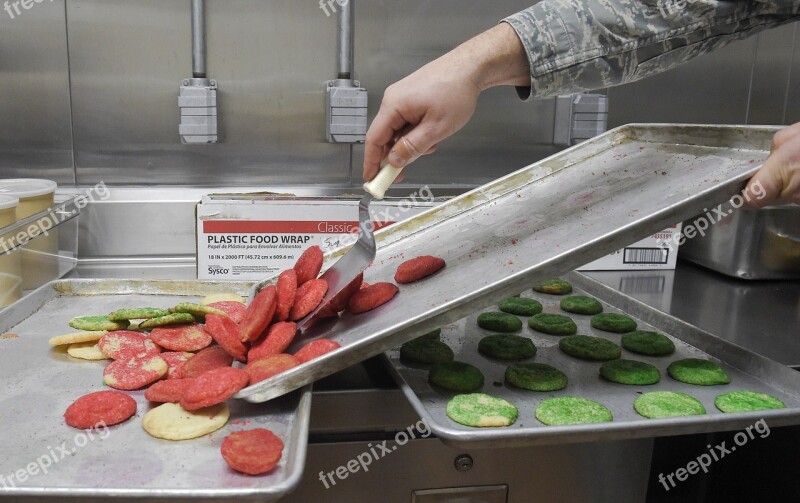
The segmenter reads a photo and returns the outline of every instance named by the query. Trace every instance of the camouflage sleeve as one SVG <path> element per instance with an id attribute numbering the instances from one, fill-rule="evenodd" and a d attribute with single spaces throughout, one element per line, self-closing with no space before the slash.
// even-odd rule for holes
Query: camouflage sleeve
<path id="1" fill-rule="evenodd" d="M 768 28 L 800 19 L 800 0 L 544 0 L 529 8 L 505 19 L 517 32 L 526 50 L 530 64 L 531 88 L 517 89 L 523 99 L 603 88 L 638 80 L 684 63 L 695 57 Z"/>

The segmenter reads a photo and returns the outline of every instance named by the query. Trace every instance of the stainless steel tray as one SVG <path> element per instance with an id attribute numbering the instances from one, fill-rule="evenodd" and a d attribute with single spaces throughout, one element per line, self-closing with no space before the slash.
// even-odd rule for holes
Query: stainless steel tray
<path id="1" fill-rule="evenodd" d="M 531 361 L 550 364 L 567 374 L 569 381 L 567 388 L 556 392 L 534 392 L 506 386 L 503 382 L 507 363 L 488 359 L 477 352 L 478 340 L 492 332 L 477 327 L 477 313 L 442 328 L 442 340 L 454 350 L 456 360 L 470 363 L 481 369 L 486 377 L 482 392 L 508 399 L 518 407 L 520 414 L 516 423 L 506 428 L 471 428 L 452 421 L 446 416 L 446 404 L 455 393 L 435 389 L 427 383 L 428 366 L 411 367 L 399 360 L 399 347 L 385 354 L 388 365 L 413 407 L 428 424 L 432 432 L 446 443 L 460 447 L 481 448 L 627 439 L 718 431 L 744 428 L 763 418 L 769 427 L 800 423 L 800 373 L 712 335 L 651 307 L 579 273 L 570 273 L 566 278 L 576 287 L 576 293 L 590 294 L 604 303 L 604 312 L 622 312 L 637 319 L 640 330 L 655 330 L 669 336 L 676 345 L 676 353 L 663 357 L 647 357 L 623 350 L 623 357 L 651 363 L 662 372 L 660 383 L 647 386 L 631 386 L 607 382 L 599 376 L 600 362 L 587 362 L 567 355 L 558 349 L 559 337 L 539 333 L 524 325 L 520 334 L 532 339 L 539 351 Z M 581 396 L 598 401 L 610 409 L 614 418 L 613 422 L 582 425 L 546 426 L 535 420 L 535 409 L 542 400 L 557 396 Z M 641 393 L 658 390 L 679 391 L 692 395 L 703 403 L 707 411 L 707 415 L 653 420 L 641 417 L 634 411 L 633 402 Z M 681 383 L 668 376 L 666 369 L 671 361 L 689 357 L 710 358 L 719 363 L 731 376 L 731 384 L 718 386 L 697 386 Z M 787 409 L 733 414 L 719 412 L 713 404 L 717 395 L 734 390 L 747 390 L 772 394 L 785 402 Z M 564 313 L 558 308 L 561 297 L 528 291 L 522 295 L 542 301 L 545 311 L 570 315 L 578 326 L 578 333 L 599 336 L 618 343 L 622 335 L 592 329 L 589 316 Z"/>
<path id="2" fill-rule="evenodd" d="M 427 331 L 459 319 L 502 298 L 526 289 L 534 279 L 560 275 L 693 215 L 736 194 L 768 154 L 774 127 L 661 125 L 629 125 L 615 129 L 474 190 L 376 234 L 378 253 L 373 265 L 364 273 L 366 282 L 391 281 L 398 263 L 418 255 L 435 255 L 446 259 L 447 267 L 430 279 L 402 287 L 399 295 L 388 304 L 369 313 L 356 316 L 343 315 L 334 326 L 324 325 L 295 342 L 290 352 L 315 336 L 327 335 L 342 344 L 342 349 L 240 391 L 238 397 L 257 402 L 268 400 L 389 349 Z M 328 256 L 328 264 L 347 250 L 342 249 Z M 274 280 L 255 285 L 259 289 Z"/>
<path id="3" fill-rule="evenodd" d="M 214 292 L 246 292 L 248 284 L 240 283 L 181 281 L 63 280 L 49 283 L 22 300 L 0 311 L 0 390 L 0 429 L 2 433 L 3 455 L 0 460 L 0 498 L 14 500 L 23 496 L 101 498 L 129 497 L 177 500 L 201 498 L 208 499 L 239 498 L 265 501 L 277 499 L 294 488 L 300 481 L 305 460 L 311 395 L 309 386 L 268 404 L 255 405 L 237 401 L 230 402 L 231 418 L 225 427 L 209 436 L 187 441 L 174 442 L 152 438 L 141 428 L 140 419 L 151 407 L 141 391 L 130 393 L 138 403 L 136 418 L 96 433 L 93 438 L 65 424 L 62 416 L 69 404 L 81 395 L 103 389 L 102 372 L 107 362 L 92 362 L 73 359 L 62 349 L 51 349 L 47 341 L 50 337 L 73 331 L 66 323 L 76 315 L 104 313 L 126 306 L 167 307 Z M 273 473 L 255 477 L 238 474 L 228 468 L 220 453 L 220 443 L 228 432 L 253 427 L 267 427 L 281 437 L 285 444 L 283 460 Z M 30 464 L 51 455 L 58 459 L 44 473 Z M 28 474 L 25 481 L 8 482 L 13 473 Z"/>

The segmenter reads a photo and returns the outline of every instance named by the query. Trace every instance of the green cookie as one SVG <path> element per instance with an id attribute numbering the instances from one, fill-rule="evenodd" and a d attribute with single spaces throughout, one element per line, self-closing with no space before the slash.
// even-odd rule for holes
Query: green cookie
<path id="1" fill-rule="evenodd" d="M 180 303 L 170 309 L 170 312 L 175 313 L 188 313 L 199 318 L 204 318 L 207 314 L 212 314 L 229 317 L 228 313 L 210 306 L 192 303 Z"/>
<path id="2" fill-rule="evenodd" d="M 673 362 L 668 366 L 667 370 L 670 376 L 676 380 L 684 383 L 705 386 L 727 384 L 731 381 L 729 375 L 720 367 L 716 364 L 708 360 L 693 358 L 686 358 L 688 359 L 677 360 Z"/>
<path id="3" fill-rule="evenodd" d="M 658 369 L 654 366 L 645 362 L 623 359 L 616 359 L 602 364 L 600 368 L 600 375 L 604 378 L 610 381 L 622 384 L 631 385 L 647 385 L 654 384 L 660 381 L 661 375 Z"/>
<path id="4" fill-rule="evenodd" d="M 484 377 L 480 370 L 472 365 L 463 362 L 454 361 L 448 362 L 437 363 L 432 366 L 429 373 L 429 382 L 434 385 L 453 391 L 474 391 L 481 388 L 484 383 Z"/>
<path id="5" fill-rule="evenodd" d="M 572 286 L 569 282 L 559 279 L 550 279 L 536 284 L 532 289 L 537 292 L 554 295 L 562 295 L 571 293 L 573 289 Z"/>
<path id="6" fill-rule="evenodd" d="M 456 422 L 467 426 L 478 427 L 503 427 L 514 423 L 518 416 L 518 409 L 511 403 L 503 399 L 480 393 L 464 394 L 454 396 L 448 403 L 446 409 L 446 415 Z"/>
<path id="7" fill-rule="evenodd" d="M 544 333 L 552 335 L 574 335 L 577 331 L 577 326 L 571 318 L 565 315 L 541 313 L 528 318 L 528 326 L 532 329 Z"/>
<path id="8" fill-rule="evenodd" d="M 671 354 L 676 350 L 674 344 L 670 339 L 663 335 L 652 331 L 634 331 L 622 335 L 621 340 L 622 347 L 632 352 L 649 356 L 663 356 Z"/>
<path id="9" fill-rule="evenodd" d="M 634 409 L 642 416 L 648 418 L 660 418 L 695 415 L 701 415 L 707 413 L 701 402 L 687 394 L 683 393 L 666 391 L 655 391 L 642 394 L 634 401 Z"/>
<path id="10" fill-rule="evenodd" d="M 532 357 L 536 354 L 536 348 L 531 340 L 520 336 L 508 334 L 497 334 L 487 336 L 481 339 L 478 346 L 478 351 L 482 354 L 489 357 L 505 360 L 519 360 Z"/>
<path id="11" fill-rule="evenodd" d="M 499 308 L 501 311 L 515 315 L 524 316 L 532 316 L 542 312 L 543 307 L 542 307 L 541 303 L 533 299 L 520 297 L 512 297 L 505 299 L 499 304 Z"/>
<path id="12" fill-rule="evenodd" d="M 195 323 L 194 317 L 188 313 L 175 313 L 160 317 L 149 319 L 144 321 L 139 324 L 139 329 L 149 329 L 161 326 L 180 324 L 188 324 Z"/>
<path id="13" fill-rule="evenodd" d="M 562 310 L 576 314 L 593 315 L 601 313 L 603 310 L 601 303 L 595 299 L 587 296 L 576 295 L 566 297 L 561 301 L 560 306 Z"/>
<path id="14" fill-rule="evenodd" d="M 80 330 L 89 331 L 102 331 L 125 330 L 130 324 L 129 320 L 110 320 L 108 316 L 102 315 L 89 315 L 72 318 L 68 323 L 70 327 Z"/>
<path id="15" fill-rule="evenodd" d="M 169 311 L 162 309 L 150 307 L 146 307 L 142 308 L 125 308 L 117 310 L 109 314 L 108 318 L 113 321 L 125 321 L 137 319 L 149 319 L 164 316 L 169 314 Z"/>
<path id="16" fill-rule="evenodd" d="M 452 361 L 454 357 L 452 349 L 444 343 L 437 339 L 429 339 L 419 338 L 414 340 L 407 342 L 401 346 L 400 353 L 401 359 L 413 362 L 427 364 Z"/>
<path id="17" fill-rule="evenodd" d="M 513 332 L 521 329 L 522 323 L 520 319 L 513 315 L 501 312 L 485 312 L 478 316 L 477 322 L 480 327 L 485 329 L 500 332 Z"/>
<path id="18" fill-rule="evenodd" d="M 726 413 L 739 412 L 745 412 L 761 410 L 780 409 L 785 408 L 785 404 L 777 398 L 768 394 L 746 391 L 733 391 L 717 396 L 715 400 L 715 406 L 721 411 Z"/>
<path id="19" fill-rule="evenodd" d="M 507 366 L 505 374 L 505 382 L 514 386 L 528 390 L 545 392 L 559 390 L 566 387 L 568 380 L 566 375 L 556 368 L 549 365 L 536 363 L 520 363 Z"/>
<path id="20" fill-rule="evenodd" d="M 635 331 L 637 327 L 637 323 L 631 318 L 622 314 L 612 313 L 602 313 L 596 315 L 591 318 L 591 326 L 594 328 L 605 331 L 617 333 L 625 333 Z"/>
<path id="21" fill-rule="evenodd" d="M 535 414 L 536 418 L 545 425 L 561 425 L 605 422 L 612 421 L 613 417 L 609 409 L 597 402 L 585 398 L 568 396 L 547 399 L 541 402 L 537 408 Z"/>
<path id="22" fill-rule="evenodd" d="M 602 361 L 620 358 L 621 354 L 621 348 L 616 344 L 606 339 L 598 337 L 582 335 L 575 335 L 562 338 L 559 342 L 559 348 L 566 353 L 575 357 L 590 360 Z"/>

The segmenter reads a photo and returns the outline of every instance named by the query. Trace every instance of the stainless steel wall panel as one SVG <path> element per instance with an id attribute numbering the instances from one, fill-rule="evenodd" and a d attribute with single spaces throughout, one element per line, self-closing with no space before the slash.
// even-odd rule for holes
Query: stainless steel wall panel
<path id="1" fill-rule="evenodd" d="M 349 181 L 349 148 L 324 143 L 324 83 L 335 71 L 335 21 L 322 15 L 317 3 L 246 0 L 208 1 L 208 75 L 219 82 L 220 144 L 193 146 L 179 144 L 177 93 L 181 80 L 191 75 L 190 3 L 176 0 L 70 0 L 68 10 L 78 182 L 90 184 L 100 180 L 117 184 L 238 185 L 299 183 L 340 183 Z"/>
<path id="2" fill-rule="evenodd" d="M 800 23 L 795 23 L 794 49 L 792 66 L 788 88 L 785 113 L 784 123 L 788 124 L 792 124 L 796 122 L 800 122 Z"/>
<path id="3" fill-rule="evenodd" d="M 370 92 L 369 117 L 373 119 L 378 110 L 385 88 L 471 37 L 493 26 L 506 16 L 530 6 L 531 2 L 526 0 L 501 0 L 490 2 L 475 0 L 461 0 L 400 2 L 387 0 L 359 1 L 356 5 L 356 75 Z M 475 116 L 463 130 L 441 144 L 437 154 L 415 161 L 405 180 L 414 184 L 481 184 L 527 165 L 558 150 L 553 144 L 554 99 L 522 103 L 511 87 L 491 90 L 481 96 Z M 363 157 L 363 147 L 355 147 L 353 161 L 354 181 L 360 180 Z"/>
<path id="4" fill-rule="evenodd" d="M 72 143 L 70 117 L 68 64 L 66 37 L 64 0 L 35 3 L 27 10 L 20 7 L 20 12 L 0 10 L 0 126 L 0 177 L 33 177 L 50 178 L 62 184 L 73 184 L 75 179 L 72 158 Z"/>
<path id="5" fill-rule="evenodd" d="M 628 123 L 637 122 L 692 123 L 740 124 L 745 123 L 747 116 L 747 103 L 756 42 L 754 37 L 736 42 L 713 53 L 701 56 L 682 66 L 643 80 L 609 89 L 609 128 Z"/>
<path id="6" fill-rule="evenodd" d="M 755 57 L 747 124 L 782 124 L 784 120 L 784 114 L 792 64 L 792 58 L 794 50 L 794 40 L 797 22 L 762 32 L 757 35 Z"/>

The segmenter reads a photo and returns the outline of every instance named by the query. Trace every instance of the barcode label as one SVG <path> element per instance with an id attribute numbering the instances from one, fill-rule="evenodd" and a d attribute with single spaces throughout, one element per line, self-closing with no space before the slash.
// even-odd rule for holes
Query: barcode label
<path id="1" fill-rule="evenodd" d="M 623 253 L 623 263 L 628 264 L 665 264 L 668 262 L 669 250 L 668 248 L 624 248 Z"/>

